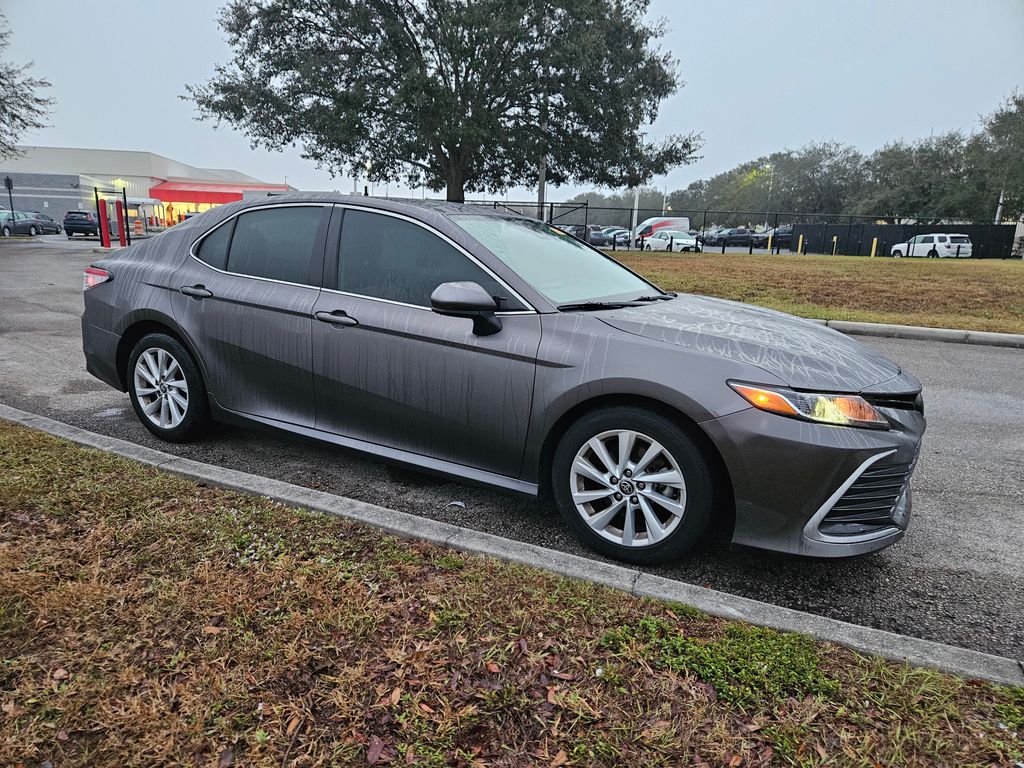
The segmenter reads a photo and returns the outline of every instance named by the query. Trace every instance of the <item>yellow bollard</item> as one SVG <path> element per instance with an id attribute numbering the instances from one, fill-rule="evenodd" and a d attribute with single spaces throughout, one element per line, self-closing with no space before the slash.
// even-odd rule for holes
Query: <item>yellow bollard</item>
<path id="1" fill-rule="evenodd" d="M 871 251 L 870 255 L 872 258 L 876 256 L 876 251 L 878 242 L 878 238 L 876 236 L 872 241 Z"/>
<path id="2" fill-rule="evenodd" d="M 835 256 L 837 252 L 837 235 L 834 235 L 832 239 L 833 243 L 832 255 Z"/>
<path id="3" fill-rule="evenodd" d="M 773 243 L 773 234 L 769 234 L 769 237 L 767 243 L 767 252 L 771 254 Z"/>
<path id="4" fill-rule="evenodd" d="M 802 255 L 803 251 L 804 235 L 802 234 L 799 236 L 797 253 Z"/>

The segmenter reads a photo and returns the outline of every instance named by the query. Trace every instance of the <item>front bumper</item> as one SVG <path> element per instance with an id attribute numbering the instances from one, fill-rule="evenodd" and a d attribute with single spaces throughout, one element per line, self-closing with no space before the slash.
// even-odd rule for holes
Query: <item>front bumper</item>
<path id="1" fill-rule="evenodd" d="M 843 557 L 867 553 L 888 547 L 903 537 L 908 525 L 912 506 L 909 485 L 925 427 L 924 414 L 912 409 L 880 408 L 893 425 L 891 430 L 876 430 L 822 425 L 779 416 L 751 408 L 701 424 L 720 451 L 732 481 L 735 500 L 734 544 L 815 557 Z"/>

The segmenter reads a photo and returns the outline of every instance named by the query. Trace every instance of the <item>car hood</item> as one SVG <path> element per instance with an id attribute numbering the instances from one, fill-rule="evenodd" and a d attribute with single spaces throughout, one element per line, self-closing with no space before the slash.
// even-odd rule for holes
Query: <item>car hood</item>
<path id="1" fill-rule="evenodd" d="M 915 392 L 920 390 L 920 384 L 886 357 L 840 333 L 823 325 L 775 311 L 736 302 L 689 294 L 682 294 L 671 300 L 603 312 L 598 315 L 603 322 L 622 331 L 701 352 L 725 357 L 764 369 L 793 388 L 836 392 Z"/>

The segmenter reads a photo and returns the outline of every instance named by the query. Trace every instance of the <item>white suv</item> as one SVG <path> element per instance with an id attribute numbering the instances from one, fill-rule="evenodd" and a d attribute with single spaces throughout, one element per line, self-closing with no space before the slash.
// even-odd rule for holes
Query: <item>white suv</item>
<path id="1" fill-rule="evenodd" d="M 906 242 L 893 245 L 891 249 L 891 256 L 898 258 L 905 256 L 915 256 L 932 258 L 957 257 L 964 258 L 972 256 L 972 245 L 968 236 L 960 234 L 928 234 L 915 236 Z"/>

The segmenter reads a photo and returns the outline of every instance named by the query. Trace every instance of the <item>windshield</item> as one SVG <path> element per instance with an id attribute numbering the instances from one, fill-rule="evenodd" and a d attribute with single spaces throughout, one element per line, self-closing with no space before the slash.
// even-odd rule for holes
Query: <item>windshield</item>
<path id="1" fill-rule="evenodd" d="M 506 219 L 487 216 L 457 215 L 450 217 L 454 222 L 499 258 L 535 289 L 556 305 L 596 300 L 631 299 L 651 292 L 652 285 L 630 272 L 615 261 L 567 234 L 542 222 L 529 219 Z"/>

